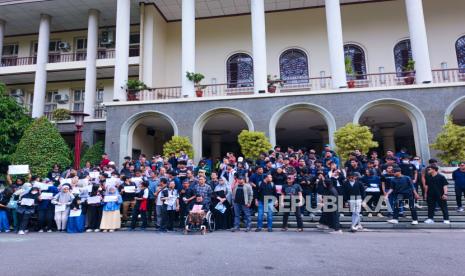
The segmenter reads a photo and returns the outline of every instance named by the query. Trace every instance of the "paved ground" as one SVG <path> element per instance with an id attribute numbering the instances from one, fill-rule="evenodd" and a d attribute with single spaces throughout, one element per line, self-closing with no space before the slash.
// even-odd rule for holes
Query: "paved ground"
<path id="1" fill-rule="evenodd" d="M 17 275 L 61 275 L 195 275 L 315 275 L 322 273 L 329 275 L 463 275 L 462 265 L 465 252 L 465 230 L 430 230 L 367 232 L 352 234 L 333 235 L 312 230 L 307 230 L 303 233 L 290 232 L 256 233 L 244 233 L 216 232 L 205 236 L 195 235 L 184 236 L 178 233 L 159 234 L 152 231 L 78 234 L 34 233 L 23 236 L 12 234 L 0 234 L 0 264 L 2 276 Z"/>

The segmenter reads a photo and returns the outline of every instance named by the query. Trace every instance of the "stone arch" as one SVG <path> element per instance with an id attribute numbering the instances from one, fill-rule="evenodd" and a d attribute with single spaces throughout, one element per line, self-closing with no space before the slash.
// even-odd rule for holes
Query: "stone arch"
<path id="1" fill-rule="evenodd" d="M 423 160 L 428 160 L 430 157 L 430 152 L 429 143 L 426 120 L 424 115 L 420 109 L 414 105 L 406 101 L 398 99 L 388 98 L 378 99 L 367 103 L 357 110 L 354 117 L 353 123 L 359 124 L 361 118 L 365 112 L 373 108 L 385 105 L 389 106 L 393 106 L 402 110 L 407 115 L 411 122 L 413 130 L 414 141 L 416 150 Z"/>

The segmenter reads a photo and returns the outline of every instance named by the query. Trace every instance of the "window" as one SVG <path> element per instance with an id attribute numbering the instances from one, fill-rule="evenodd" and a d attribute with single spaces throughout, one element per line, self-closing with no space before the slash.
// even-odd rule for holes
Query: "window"
<path id="1" fill-rule="evenodd" d="M 284 82 L 284 84 L 293 84 L 308 83 L 309 80 L 308 60 L 306 53 L 304 51 L 297 49 L 290 49 L 281 54 L 279 62 L 280 64 L 280 77 Z"/>
<path id="2" fill-rule="evenodd" d="M 75 52 L 76 50 L 75 57 L 76 55 L 75 60 L 78 61 L 86 60 L 87 38 L 76 38 L 75 41 Z"/>
<path id="3" fill-rule="evenodd" d="M 10 57 L 15 56 L 15 58 L 18 54 L 18 44 L 8 44 L 10 45 L 5 45 L 3 46 L 2 55 L 4 57 Z"/>
<path id="4" fill-rule="evenodd" d="M 394 48 L 394 52 L 395 64 L 397 75 L 398 77 L 402 77 L 405 76 L 404 69 L 407 65 L 409 60 L 412 59 L 412 53 L 410 41 L 411 40 L 407 39 L 396 44 Z"/>
<path id="5" fill-rule="evenodd" d="M 84 109 L 84 100 L 85 94 L 84 89 L 74 89 L 73 92 L 73 106 L 72 110 L 75 111 L 83 111 Z"/>
<path id="6" fill-rule="evenodd" d="M 238 53 L 230 57 L 227 61 L 227 76 L 228 88 L 251 87 L 253 86 L 254 79 L 253 74 L 253 61 L 252 57 L 247 54 L 243 53 Z"/>
<path id="7" fill-rule="evenodd" d="M 366 74 L 367 74 L 365 55 L 365 54 L 362 48 L 356 45 L 352 44 L 349 44 L 344 46 L 344 51 L 345 57 L 347 57 L 351 60 L 352 68 L 353 71 L 355 75 L 355 79 L 365 79 L 367 78 Z"/>
<path id="8" fill-rule="evenodd" d="M 50 41 L 49 44 L 49 53 L 48 62 L 51 63 L 60 62 L 60 54 L 59 45 L 61 41 L 56 40 L 58 41 Z M 33 45 L 33 52 L 32 54 L 33 56 L 37 56 L 38 46 L 38 42 L 34 42 Z"/>
<path id="9" fill-rule="evenodd" d="M 140 34 L 138 33 L 132 33 L 134 34 L 130 34 L 130 46 L 129 55 L 130 57 L 134 57 L 139 56 L 140 42 Z"/>
<path id="10" fill-rule="evenodd" d="M 56 95 L 58 95 L 58 91 L 47 91 L 46 95 L 45 104 L 45 110 L 44 108 L 45 113 L 51 113 L 57 108 L 57 104 L 55 98 Z"/>
<path id="11" fill-rule="evenodd" d="M 460 70 L 460 73 L 465 73 L 465 36 L 462 36 L 462 37 L 458 39 L 455 46 L 456 48 L 456 52 L 459 70 Z"/>
<path id="12" fill-rule="evenodd" d="M 104 88 L 98 88 L 96 94 L 97 92 L 96 101 L 98 103 L 102 103 L 104 100 Z"/>

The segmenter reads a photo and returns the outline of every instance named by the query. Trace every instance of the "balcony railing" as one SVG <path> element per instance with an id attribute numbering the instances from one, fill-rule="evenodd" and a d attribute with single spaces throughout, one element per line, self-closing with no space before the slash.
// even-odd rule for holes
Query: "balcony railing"
<path id="1" fill-rule="evenodd" d="M 460 68 L 462 69 L 444 69 L 434 70 L 432 71 L 433 75 L 433 83 L 446 83 L 461 82 L 465 82 L 465 68 Z"/>
<path id="2" fill-rule="evenodd" d="M 31 65 L 36 63 L 36 57 L 2 57 L 1 61 L 0 66 L 1 67 L 18 66 Z"/>
<path id="3" fill-rule="evenodd" d="M 105 119 L 106 117 L 106 111 L 105 107 L 99 104 L 97 104 L 94 109 L 94 118 L 97 119 Z"/>

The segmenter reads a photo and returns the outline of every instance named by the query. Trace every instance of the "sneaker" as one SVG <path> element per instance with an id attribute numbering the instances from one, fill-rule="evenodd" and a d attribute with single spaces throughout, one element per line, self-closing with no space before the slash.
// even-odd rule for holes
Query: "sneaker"
<path id="1" fill-rule="evenodd" d="M 379 213 L 378 212 L 377 217 L 382 218 L 384 217 L 382 213 Z"/>
<path id="2" fill-rule="evenodd" d="M 247 228 L 246 227 L 245 232 L 250 232 L 251 230 L 251 228 Z"/>
<path id="3" fill-rule="evenodd" d="M 108 231 L 111 233 L 113 233 L 115 231 L 112 229 Z"/>
<path id="4" fill-rule="evenodd" d="M 336 230 L 328 232 L 330 234 L 343 234 L 342 230 Z"/>
<path id="5" fill-rule="evenodd" d="M 373 216 L 370 212 L 368 215 L 369 219 L 370 218 Z"/>
<path id="6" fill-rule="evenodd" d="M 345 215 L 342 213 L 340 213 L 340 217 L 344 217 Z"/>
<path id="7" fill-rule="evenodd" d="M 423 222 L 426 224 L 434 224 L 434 220 L 427 218 L 429 219 L 427 219 Z"/>
<path id="8" fill-rule="evenodd" d="M 457 210 L 457 212 L 464 212 L 464 208 L 462 207 L 458 207 Z"/>
<path id="9" fill-rule="evenodd" d="M 106 233 L 108 230 L 103 230 L 102 232 Z"/>
<path id="10" fill-rule="evenodd" d="M 316 228 L 322 230 L 326 230 L 330 228 L 326 225 L 321 224 L 318 224 L 317 223 Z"/>
<path id="11" fill-rule="evenodd" d="M 285 232 L 285 231 L 289 230 L 286 228 L 282 228 L 281 231 Z"/>
<path id="12" fill-rule="evenodd" d="M 352 226 L 351 228 L 351 232 L 357 232 L 357 227 Z"/>
<path id="13" fill-rule="evenodd" d="M 257 228 L 256 230 L 255 228 L 255 232 L 261 232 L 263 230 L 261 228 Z"/>
<path id="14" fill-rule="evenodd" d="M 311 220 L 313 221 L 315 218 L 315 214 L 311 213 L 310 212 L 310 216 L 309 214 Z"/>
<path id="15" fill-rule="evenodd" d="M 89 233 L 94 231 L 95 230 L 89 229 L 87 229 L 86 232 Z"/>
<path id="16" fill-rule="evenodd" d="M 18 230 L 18 235 L 23 235 L 26 233 L 24 231 L 20 230 L 19 232 Z"/>
<path id="17" fill-rule="evenodd" d="M 356 225 L 358 226 L 356 227 L 358 231 L 363 231 L 364 230 L 363 226 L 359 224 L 360 225 Z"/>
<path id="18" fill-rule="evenodd" d="M 53 232 L 50 228 L 47 232 L 48 233 L 52 233 Z"/>
<path id="19" fill-rule="evenodd" d="M 45 232 L 41 229 L 37 232 L 41 233 Z"/>
<path id="20" fill-rule="evenodd" d="M 233 228 L 232 227 L 231 232 L 236 232 L 237 230 L 237 232 L 241 230 L 238 228 Z"/>
<path id="21" fill-rule="evenodd" d="M 444 220 L 443 223 L 446 224 L 450 224 L 450 221 L 448 220 Z"/>
<path id="22" fill-rule="evenodd" d="M 423 208 L 420 204 L 416 203 L 418 204 L 415 204 L 415 207 L 418 209 L 422 209 Z"/>
<path id="23" fill-rule="evenodd" d="M 26 230 L 23 232 L 28 233 L 29 233 L 29 230 Z"/>
<path id="24" fill-rule="evenodd" d="M 269 228 L 271 229 L 268 229 L 268 232 L 273 232 L 273 229 Z"/>
<path id="25" fill-rule="evenodd" d="M 95 229 L 94 232 L 100 232 L 100 229 Z"/>
<path id="26" fill-rule="evenodd" d="M 297 228 L 296 231 L 299 232 L 303 232 L 303 228 Z"/>
<path id="27" fill-rule="evenodd" d="M 411 225 L 418 225 L 418 221 L 415 220 L 411 222 Z"/>
<path id="28" fill-rule="evenodd" d="M 399 223 L 397 219 L 393 219 L 386 221 L 391 224 L 398 224 Z"/>
<path id="29" fill-rule="evenodd" d="M 4 231 L 6 232 L 4 233 L 9 233 L 11 231 L 8 229 Z"/>

